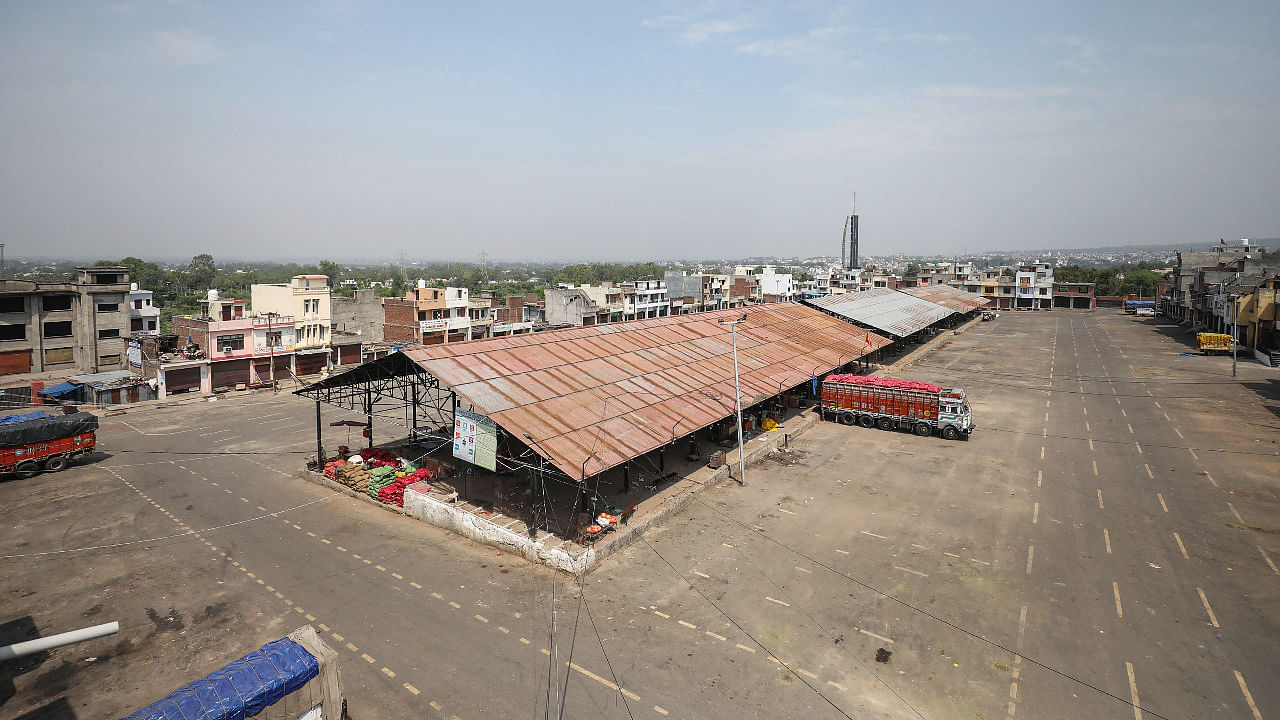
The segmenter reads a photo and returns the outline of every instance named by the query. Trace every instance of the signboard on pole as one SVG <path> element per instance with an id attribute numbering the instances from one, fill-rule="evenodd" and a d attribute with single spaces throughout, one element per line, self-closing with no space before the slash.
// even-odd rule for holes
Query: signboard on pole
<path id="1" fill-rule="evenodd" d="M 480 414 L 458 409 L 455 413 L 453 456 L 496 473 L 497 427 L 493 421 Z"/>

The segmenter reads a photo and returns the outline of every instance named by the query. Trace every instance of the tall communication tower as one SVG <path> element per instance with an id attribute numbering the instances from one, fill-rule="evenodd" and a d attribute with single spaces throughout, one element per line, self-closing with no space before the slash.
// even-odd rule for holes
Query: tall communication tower
<path id="1" fill-rule="evenodd" d="M 854 269 L 860 267 L 858 253 L 859 231 L 859 218 L 856 208 L 856 191 L 853 196 L 853 202 L 852 213 L 847 217 L 842 238 L 842 249 L 841 264 L 843 269 Z"/>

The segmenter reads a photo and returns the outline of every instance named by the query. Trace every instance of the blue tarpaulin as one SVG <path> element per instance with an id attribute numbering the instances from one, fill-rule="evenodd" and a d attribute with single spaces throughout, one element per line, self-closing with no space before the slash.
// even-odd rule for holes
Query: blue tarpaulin
<path id="1" fill-rule="evenodd" d="M 35 411 L 27 413 L 0 417 L 0 425 L 5 424 L 21 423 L 50 416 L 45 411 Z"/>
<path id="2" fill-rule="evenodd" d="M 61 384 L 38 391 L 40 395 L 55 397 L 71 394 L 78 391 L 81 385 L 69 382 L 63 382 Z"/>
<path id="3" fill-rule="evenodd" d="M 300 645 L 286 638 L 266 644 L 258 650 L 171 694 L 165 698 L 130 715 L 126 720 L 238 720 L 258 715 L 262 710 L 302 687 L 318 674 L 318 661 Z"/>

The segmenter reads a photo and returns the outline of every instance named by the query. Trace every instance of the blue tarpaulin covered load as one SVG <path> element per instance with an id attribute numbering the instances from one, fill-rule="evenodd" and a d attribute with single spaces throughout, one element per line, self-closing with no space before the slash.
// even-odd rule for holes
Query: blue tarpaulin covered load
<path id="1" fill-rule="evenodd" d="M 82 386 L 80 384 L 68 382 L 64 382 L 57 385 L 38 391 L 39 394 L 49 397 L 60 397 L 73 394 L 79 391 Z"/>
<path id="2" fill-rule="evenodd" d="M 39 419 L 52 416 L 44 411 L 36 411 L 32 412 L 0 417 L 0 425 L 26 422 L 32 420 Z"/>
<path id="3" fill-rule="evenodd" d="M 301 688 L 318 675 L 319 662 L 300 645 L 287 638 L 272 642 L 211 674 L 176 691 L 165 698 L 128 716 L 127 720 L 236 720 L 255 716 L 287 695 Z"/>

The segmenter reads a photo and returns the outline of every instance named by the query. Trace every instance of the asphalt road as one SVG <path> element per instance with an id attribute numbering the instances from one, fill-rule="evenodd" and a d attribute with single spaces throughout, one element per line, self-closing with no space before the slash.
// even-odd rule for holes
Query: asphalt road
<path id="1" fill-rule="evenodd" d="M 115 618 L 123 624 L 120 636 L 46 654 L 0 672 L 0 717 L 102 717 L 122 715 L 307 622 L 341 653 L 344 687 L 354 717 L 536 717 L 567 688 L 564 717 L 1280 717 L 1277 563 L 1280 375 L 1250 363 L 1233 382 L 1227 358 L 1180 357 L 1186 337 L 1111 310 L 1091 313 L 1013 313 L 974 326 L 899 375 L 967 389 L 980 430 L 967 443 L 824 424 L 748 471 L 748 486 L 715 488 L 579 581 L 314 485 L 299 476 L 314 437 L 314 405 L 288 396 L 254 395 L 104 417 L 98 461 L 51 476 L 0 483 L 7 530 L 0 539 L 6 631 L 53 632 Z M 326 410 L 324 422 L 351 417 Z"/>

